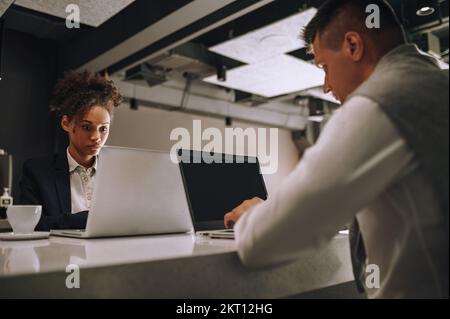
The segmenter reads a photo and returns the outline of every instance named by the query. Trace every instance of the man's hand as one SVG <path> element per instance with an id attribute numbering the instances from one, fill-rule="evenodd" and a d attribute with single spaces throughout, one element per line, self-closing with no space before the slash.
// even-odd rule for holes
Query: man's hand
<path id="1" fill-rule="evenodd" d="M 251 199 L 243 201 L 240 205 L 235 208 L 230 212 L 226 213 L 224 216 L 224 223 L 226 228 L 233 228 L 234 225 L 241 216 L 245 213 L 252 207 L 258 204 L 263 201 L 263 200 L 257 197 L 254 197 Z"/>

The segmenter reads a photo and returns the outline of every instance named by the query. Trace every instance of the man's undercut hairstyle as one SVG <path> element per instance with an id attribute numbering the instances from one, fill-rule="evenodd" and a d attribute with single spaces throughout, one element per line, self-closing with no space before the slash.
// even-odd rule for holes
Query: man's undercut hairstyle
<path id="1" fill-rule="evenodd" d="M 333 50 L 339 50 L 342 46 L 345 33 L 352 31 L 367 35 L 373 39 L 382 47 L 389 49 L 406 42 L 406 37 L 404 29 L 393 9 L 385 0 L 327 0 L 319 9 L 314 17 L 302 31 L 301 37 L 304 41 L 306 46 L 311 49 L 313 43 L 317 35 L 324 36 L 321 42 L 326 47 Z M 369 28 L 366 24 L 366 19 L 372 12 L 366 12 L 366 8 L 370 5 L 376 5 L 379 9 L 379 28 Z"/>
<path id="2" fill-rule="evenodd" d="M 98 106 L 105 108 L 112 118 L 114 108 L 121 104 L 123 99 L 113 82 L 107 78 L 97 73 L 93 73 L 88 71 L 80 72 L 69 71 L 65 73 L 63 78 L 59 79 L 54 88 L 53 93 L 53 97 L 50 103 L 50 110 L 55 112 L 60 116 L 66 115 L 71 119 L 75 118 L 80 119 L 93 107 Z"/>

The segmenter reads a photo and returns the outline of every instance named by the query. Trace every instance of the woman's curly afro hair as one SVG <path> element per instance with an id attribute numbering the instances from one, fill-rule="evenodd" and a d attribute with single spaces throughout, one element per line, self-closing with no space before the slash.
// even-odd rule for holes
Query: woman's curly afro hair
<path id="1" fill-rule="evenodd" d="M 69 71 L 65 73 L 63 78 L 59 79 L 56 84 L 53 91 L 53 97 L 50 103 L 50 110 L 55 112 L 60 116 L 67 115 L 70 119 L 77 118 L 81 118 L 94 106 L 100 106 L 105 108 L 111 116 L 115 107 L 119 106 L 123 99 L 117 88 L 114 86 L 113 82 L 97 73 L 92 73 L 88 71 L 80 72 Z"/>

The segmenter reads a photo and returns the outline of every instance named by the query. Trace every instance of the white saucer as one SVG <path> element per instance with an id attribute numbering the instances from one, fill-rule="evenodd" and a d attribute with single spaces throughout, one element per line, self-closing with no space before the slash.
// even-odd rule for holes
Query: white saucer
<path id="1" fill-rule="evenodd" d="M 17 234 L 12 232 L 4 233 L 0 233 L 0 240 L 10 241 L 17 240 L 25 240 L 44 239 L 49 238 L 50 232 L 36 231 L 35 232 L 27 234 Z"/>

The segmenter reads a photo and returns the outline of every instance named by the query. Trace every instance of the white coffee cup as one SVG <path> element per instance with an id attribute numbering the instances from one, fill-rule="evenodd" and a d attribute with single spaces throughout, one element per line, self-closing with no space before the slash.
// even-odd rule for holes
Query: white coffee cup
<path id="1" fill-rule="evenodd" d="M 41 216 L 42 209 L 42 205 L 12 205 L 7 207 L 7 218 L 12 228 L 14 233 L 21 234 L 28 234 L 33 232 Z"/>

